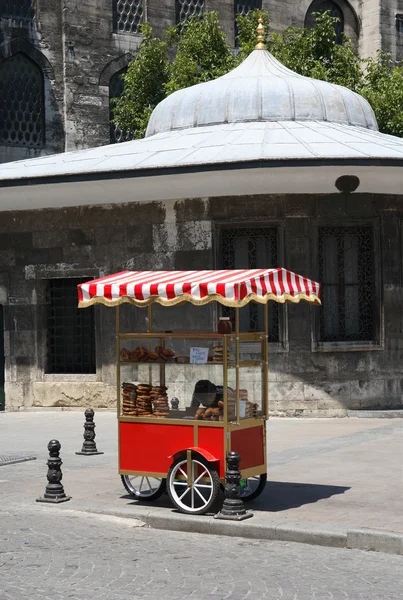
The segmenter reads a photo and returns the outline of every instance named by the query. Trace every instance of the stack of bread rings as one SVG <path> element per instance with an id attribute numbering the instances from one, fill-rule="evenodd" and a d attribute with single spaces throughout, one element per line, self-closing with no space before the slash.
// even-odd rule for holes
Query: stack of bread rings
<path id="1" fill-rule="evenodd" d="M 122 385 L 122 414 L 130 416 L 137 416 L 136 397 L 136 392 L 137 386 L 131 383 L 127 383 L 123 382 Z"/>
<path id="2" fill-rule="evenodd" d="M 150 394 L 152 389 L 150 385 L 144 384 L 139 384 L 137 387 L 137 396 L 136 400 L 137 416 L 140 417 L 148 417 L 152 415 L 152 406 Z"/>
<path id="3" fill-rule="evenodd" d="M 167 386 L 153 386 L 151 390 L 150 396 L 153 407 L 153 416 L 159 418 L 165 418 L 169 417 L 169 408 L 167 392 Z"/>

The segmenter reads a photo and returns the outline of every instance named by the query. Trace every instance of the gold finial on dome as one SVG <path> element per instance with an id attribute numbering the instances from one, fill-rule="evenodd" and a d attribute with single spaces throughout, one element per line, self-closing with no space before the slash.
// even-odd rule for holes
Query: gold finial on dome
<path id="1" fill-rule="evenodd" d="M 265 34 L 262 17 L 260 14 L 258 21 L 258 26 L 256 30 L 257 32 L 257 43 L 255 47 L 256 50 L 266 50 L 266 46 L 264 42 L 265 38 Z"/>

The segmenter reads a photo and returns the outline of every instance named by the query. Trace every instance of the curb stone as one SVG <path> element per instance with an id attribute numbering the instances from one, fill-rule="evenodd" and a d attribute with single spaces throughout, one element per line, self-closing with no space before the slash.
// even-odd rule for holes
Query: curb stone
<path id="1" fill-rule="evenodd" d="M 247 539 L 257 539 L 290 542 L 330 547 L 373 551 L 399 555 L 403 555 L 403 533 L 365 528 L 349 528 L 330 524 L 284 521 L 274 521 L 268 524 L 262 524 L 248 520 L 239 522 L 234 522 L 217 520 L 210 516 L 195 516 L 172 512 L 165 514 L 160 514 L 157 509 L 136 508 L 130 507 L 130 511 L 112 507 L 92 508 L 76 506 L 76 510 L 80 512 L 93 513 L 137 520 L 142 522 L 149 528 L 182 532 L 239 537 Z"/>

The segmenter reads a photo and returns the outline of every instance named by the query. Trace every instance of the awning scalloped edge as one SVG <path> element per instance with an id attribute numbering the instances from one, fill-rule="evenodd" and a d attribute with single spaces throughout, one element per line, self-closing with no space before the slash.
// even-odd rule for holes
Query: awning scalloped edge
<path id="1" fill-rule="evenodd" d="M 279 296 L 269 293 L 264 296 L 258 296 L 255 294 L 250 294 L 241 300 L 233 300 L 225 298 L 220 295 L 216 294 L 209 295 L 203 298 L 196 298 L 188 294 L 184 294 L 171 299 L 166 299 L 159 296 L 152 296 L 145 300 L 138 300 L 131 297 L 125 296 L 112 300 L 107 299 L 103 297 L 95 297 L 89 300 L 79 302 L 79 308 L 84 308 L 99 304 L 112 307 L 127 303 L 140 307 L 145 307 L 157 303 L 164 306 L 174 306 L 186 302 L 199 306 L 205 305 L 215 301 L 227 307 L 242 307 L 251 302 L 255 302 L 261 304 L 265 304 L 271 300 L 283 304 L 288 302 L 293 303 L 298 303 L 301 301 L 305 301 L 311 304 L 317 305 L 321 305 L 321 301 L 316 294 L 309 295 L 302 293 L 292 296 L 286 293 Z"/>

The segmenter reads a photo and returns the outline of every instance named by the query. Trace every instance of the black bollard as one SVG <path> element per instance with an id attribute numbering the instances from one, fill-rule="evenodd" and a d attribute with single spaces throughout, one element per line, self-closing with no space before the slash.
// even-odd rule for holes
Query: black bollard
<path id="1" fill-rule="evenodd" d="M 230 451 L 227 455 L 227 470 L 225 474 L 226 481 L 225 490 L 225 497 L 221 511 L 214 516 L 214 518 L 219 519 L 239 521 L 249 518 L 254 515 L 250 512 L 245 510 L 244 504 L 241 498 L 241 488 L 240 484 L 241 478 L 241 474 L 239 470 L 239 466 L 241 458 L 239 454 L 234 451 Z"/>
<path id="2" fill-rule="evenodd" d="M 99 452 L 96 447 L 95 438 L 96 434 L 95 433 L 94 412 L 92 408 L 89 408 L 85 410 L 84 436 L 84 440 L 82 448 L 80 452 L 76 452 L 77 455 L 93 455 L 104 454 L 103 452 Z"/>
<path id="3" fill-rule="evenodd" d="M 71 499 L 71 496 L 66 496 L 63 485 L 61 482 L 63 475 L 61 469 L 62 461 L 59 455 L 61 445 L 58 440 L 52 440 L 48 443 L 49 457 L 47 462 L 48 470 L 47 475 L 48 483 L 45 490 L 44 496 L 36 499 L 37 502 L 54 503 L 59 503 L 67 501 Z"/>

